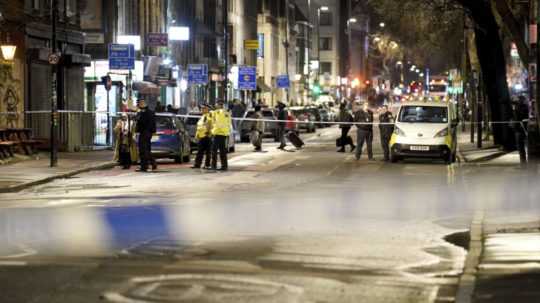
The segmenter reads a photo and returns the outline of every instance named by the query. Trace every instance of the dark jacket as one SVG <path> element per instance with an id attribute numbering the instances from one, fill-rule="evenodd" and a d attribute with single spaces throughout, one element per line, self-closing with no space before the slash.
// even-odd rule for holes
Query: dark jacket
<path id="1" fill-rule="evenodd" d="M 137 115 L 137 119 L 136 130 L 137 133 L 144 133 L 148 134 L 148 133 L 152 134 L 156 133 L 156 124 L 155 113 L 149 109 L 145 108 L 140 111 Z"/>
<path id="2" fill-rule="evenodd" d="M 282 106 L 278 106 L 277 116 L 277 120 L 283 121 L 287 121 L 288 117 L 287 111 L 285 110 L 285 106 L 281 105 Z M 286 124 L 286 122 L 279 122 L 278 125 L 279 127 L 284 128 L 285 128 Z"/>
<path id="3" fill-rule="evenodd" d="M 354 122 L 359 123 L 368 123 L 366 124 L 360 124 L 356 125 L 358 129 L 359 129 L 372 132 L 373 130 L 373 126 L 374 116 L 372 111 L 370 110 L 365 111 L 364 109 L 360 109 L 359 111 L 355 112 L 354 118 Z"/>
<path id="4" fill-rule="evenodd" d="M 378 125 L 382 135 L 390 135 L 394 130 L 394 125 L 387 123 L 395 123 L 393 114 L 389 111 L 387 111 L 379 116 L 379 122 L 382 124 Z"/>
<path id="5" fill-rule="evenodd" d="M 338 117 L 338 122 L 345 123 L 349 123 L 353 122 L 353 117 L 348 110 L 341 110 Z M 348 124 L 340 124 L 339 127 L 342 128 L 348 128 L 350 129 L 352 125 Z"/>

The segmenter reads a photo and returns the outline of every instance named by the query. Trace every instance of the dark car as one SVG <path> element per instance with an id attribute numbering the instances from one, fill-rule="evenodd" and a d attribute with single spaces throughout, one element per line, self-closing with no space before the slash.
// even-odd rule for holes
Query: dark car
<path id="1" fill-rule="evenodd" d="M 191 148 L 191 142 L 189 134 L 183 121 L 175 116 L 173 115 L 161 114 L 156 117 L 156 126 L 157 132 L 152 138 L 152 155 L 156 158 L 167 158 L 174 159 L 176 163 L 190 162 Z"/>
<path id="2" fill-rule="evenodd" d="M 317 127 L 321 127 L 319 128 L 325 127 L 325 124 L 320 123 L 323 121 L 321 113 L 319 108 L 314 106 L 307 106 L 306 105 L 305 110 L 309 112 L 314 119 Z"/>
<path id="3" fill-rule="evenodd" d="M 252 130 L 252 126 L 255 121 L 242 120 L 240 124 L 240 136 L 242 142 L 249 142 L 249 137 Z M 273 122 L 267 121 L 265 124 L 265 132 L 264 137 L 272 137 L 276 142 L 279 141 L 278 132 L 278 127 L 277 122 Z M 267 108 L 262 110 L 263 119 L 268 120 L 277 120 L 277 119 L 273 110 Z M 244 118 L 247 119 L 253 119 L 255 116 L 255 110 L 250 110 L 245 113 Z"/>

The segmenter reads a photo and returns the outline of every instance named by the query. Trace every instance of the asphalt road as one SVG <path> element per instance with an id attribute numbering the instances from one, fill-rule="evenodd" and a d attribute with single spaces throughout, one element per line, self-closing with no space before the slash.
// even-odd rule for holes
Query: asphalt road
<path id="1" fill-rule="evenodd" d="M 492 222 L 516 222 L 537 221 L 540 216 L 538 179 L 514 166 L 500 166 L 456 164 L 448 166 L 436 161 L 410 161 L 393 164 L 381 162 L 380 147 L 376 144 L 376 161 L 356 160 L 351 153 L 337 154 L 334 146 L 339 130 L 332 128 L 319 131 L 317 135 L 306 137 L 307 147 L 301 151 L 280 152 L 273 143 L 265 144 L 265 153 L 252 153 L 249 146 L 240 146 L 238 154 L 232 156 L 229 173 L 212 173 L 190 169 L 187 165 L 162 164 L 156 173 L 144 174 L 117 169 L 88 173 L 30 189 L 20 193 L 0 195 L 0 302 L 371 302 L 448 302 L 453 299 L 466 252 L 463 248 L 443 240 L 446 236 L 466 231 L 474 217 L 480 213 Z"/>

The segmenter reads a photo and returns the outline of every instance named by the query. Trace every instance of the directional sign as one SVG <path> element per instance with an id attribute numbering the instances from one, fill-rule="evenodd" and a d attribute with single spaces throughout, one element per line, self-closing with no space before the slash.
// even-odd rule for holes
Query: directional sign
<path id="1" fill-rule="evenodd" d="M 204 64 L 191 64 L 189 65 L 188 66 L 188 80 L 189 84 L 194 85 L 204 85 L 208 84 L 209 80 L 208 71 L 208 65 Z"/>
<path id="2" fill-rule="evenodd" d="M 238 89 L 241 90 L 257 90 L 257 78 L 256 67 L 254 66 L 240 66 L 238 70 Z"/>
<path id="3" fill-rule="evenodd" d="M 276 83 L 278 88 L 281 88 L 286 89 L 290 88 L 290 80 L 288 75 L 280 75 L 276 77 Z"/>
<path id="4" fill-rule="evenodd" d="M 109 69 L 114 70 L 130 70 L 135 69 L 135 49 L 134 45 L 128 44 L 110 44 L 109 47 Z"/>

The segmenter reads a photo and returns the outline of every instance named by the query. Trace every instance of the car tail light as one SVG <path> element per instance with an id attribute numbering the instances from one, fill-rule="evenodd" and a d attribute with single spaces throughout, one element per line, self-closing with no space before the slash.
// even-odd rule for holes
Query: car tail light
<path id="1" fill-rule="evenodd" d="M 176 135 L 177 133 L 177 131 L 176 130 L 166 129 L 167 130 L 162 130 L 157 132 L 158 135 Z"/>

